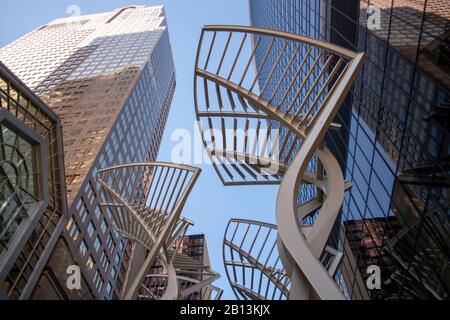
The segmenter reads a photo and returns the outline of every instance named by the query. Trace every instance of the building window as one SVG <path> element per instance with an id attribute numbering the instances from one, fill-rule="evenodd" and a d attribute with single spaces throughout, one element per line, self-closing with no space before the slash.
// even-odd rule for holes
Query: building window
<path id="1" fill-rule="evenodd" d="M 85 138 L 82 140 L 82 144 L 90 145 L 95 144 L 97 144 L 101 142 L 101 137 L 88 137 L 90 138 Z"/>
<path id="2" fill-rule="evenodd" d="M 88 247 L 85 241 L 82 241 L 80 245 L 80 254 L 84 257 L 86 254 L 88 250 Z"/>
<path id="3" fill-rule="evenodd" d="M 89 204 L 92 205 L 93 202 L 95 198 L 94 193 L 94 191 L 90 183 L 88 183 L 85 188 L 86 198 Z"/>
<path id="4" fill-rule="evenodd" d="M 108 246 L 109 247 L 112 240 L 112 236 L 110 233 L 107 238 L 106 242 Z"/>
<path id="5" fill-rule="evenodd" d="M 37 146 L 30 143 L 28 138 L 2 123 L 0 126 L 0 162 L 2 162 L 0 179 L 2 186 L 0 194 L 3 201 L 2 208 L 0 214 L 0 255 L 5 247 L 6 249 L 9 243 L 13 241 L 30 215 L 34 214 L 39 202 L 39 188 L 37 168 Z M 20 112 L 17 106 L 11 102 L 11 112 Z M 11 93 L 14 88 L 9 86 Z"/>
<path id="6" fill-rule="evenodd" d="M 79 183 L 81 181 L 80 176 L 81 175 L 70 175 L 66 176 L 66 183 L 68 186 Z"/>
<path id="7" fill-rule="evenodd" d="M 106 288 L 106 291 L 109 296 L 112 292 L 112 284 L 110 283 L 109 282 Z"/>
<path id="8" fill-rule="evenodd" d="M 75 170 L 87 168 L 89 164 L 89 162 L 84 161 L 80 162 L 78 161 L 74 161 L 76 162 L 69 163 L 67 166 L 68 169 L 71 170 Z"/>
<path id="9" fill-rule="evenodd" d="M 107 229 L 107 227 L 108 227 L 106 222 L 105 221 L 104 219 L 101 223 L 100 228 L 103 234 L 104 233 L 105 233 Z"/>
<path id="10" fill-rule="evenodd" d="M 111 278 L 114 279 L 115 279 L 115 278 L 117 274 L 117 272 L 115 267 L 114 266 L 111 270 Z"/>
<path id="11" fill-rule="evenodd" d="M 72 218 L 71 217 L 67 225 L 66 226 L 66 230 L 69 232 L 71 229 L 74 223 L 74 219 Z"/>
<path id="12" fill-rule="evenodd" d="M 89 157 L 93 155 L 94 151 L 93 149 L 78 149 L 80 150 L 76 150 L 74 154 L 74 157 L 79 158 L 84 158 Z M 79 123 L 78 125 L 80 125 Z M 67 127 L 67 124 L 66 125 Z"/>
<path id="13" fill-rule="evenodd" d="M 99 271 L 100 270 L 96 270 L 95 275 L 94 273 L 93 281 L 95 286 L 99 292 L 101 291 L 103 284 L 104 283 Z"/>
<path id="14" fill-rule="evenodd" d="M 105 266 L 106 264 L 105 271 L 109 265 L 109 263 L 108 257 L 106 251 L 103 251 L 101 257 L 100 261 L 103 266 Z M 108 263 L 106 263 L 107 261 Z"/>
<path id="15" fill-rule="evenodd" d="M 115 242 L 112 238 L 112 241 L 110 241 L 108 247 L 111 253 L 112 252 L 113 252 L 115 248 Z"/>
<path id="16" fill-rule="evenodd" d="M 101 246 L 101 241 L 99 237 L 97 237 L 94 244 L 95 250 L 98 252 Z"/>
<path id="17" fill-rule="evenodd" d="M 93 270 L 95 263 L 92 257 L 93 256 L 90 256 L 87 261 L 86 265 L 89 271 Z"/>
<path id="18" fill-rule="evenodd" d="M 88 212 L 86 207 L 83 202 L 80 209 L 78 209 L 79 215 L 83 223 L 85 222 L 88 216 Z"/>
<path id="19" fill-rule="evenodd" d="M 95 209 L 95 215 L 98 220 L 99 220 L 101 215 L 101 211 L 98 205 L 97 205 Z"/>
<path id="20" fill-rule="evenodd" d="M 87 230 L 88 233 L 91 238 L 92 238 L 95 231 L 96 230 L 93 224 L 91 223 L 93 222 L 90 222 L 88 227 Z"/>
<path id="21" fill-rule="evenodd" d="M 107 270 L 110 264 L 109 259 L 107 258 L 105 258 L 102 264 L 102 267 L 105 269 L 103 270 Z"/>
<path id="22" fill-rule="evenodd" d="M 77 241 L 80 234 L 80 231 L 75 221 L 74 223 L 74 220 L 69 231 L 69 236 L 71 237 L 73 241 Z"/>

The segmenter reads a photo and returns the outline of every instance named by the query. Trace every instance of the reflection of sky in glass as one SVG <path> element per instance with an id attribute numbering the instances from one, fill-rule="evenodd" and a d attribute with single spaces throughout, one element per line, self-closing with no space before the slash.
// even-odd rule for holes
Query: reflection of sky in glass
<path id="1" fill-rule="evenodd" d="M 122 11 L 118 11 L 115 17 L 110 19 L 105 23 L 104 19 L 96 20 L 92 20 L 76 28 L 84 30 L 94 30 L 91 34 L 82 41 L 79 46 L 95 46 L 95 51 L 89 55 L 87 59 L 83 61 L 69 77 L 70 80 L 89 77 L 116 72 L 127 66 L 132 66 L 143 67 L 161 35 L 166 28 L 164 26 L 165 22 L 164 17 L 161 16 L 163 12 L 161 7 L 154 8 L 142 8 L 138 11 L 131 9 L 126 9 Z M 83 22 L 87 17 L 79 17 Z M 95 18 L 102 15 L 94 15 Z"/>
<path id="2" fill-rule="evenodd" d="M 37 213 L 36 210 L 39 203 L 39 182 L 36 167 L 36 158 L 37 146 L 29 142 L 29 138 L 18 132 L 18 131 L 2 124 L 0 127 L 1 142 L 0 163 L 0 200 L 2 204 L 0 211 L 0 256 L 6 248 L 10 249 L 9 245 L 23 232 L 25 223 Z"/>
<path id="3" fill-rule="evenodd" d="M 82 62 L 68 78 L 68 80 L 74 80 L 80 78 L 92 77 L 119 71 L 125 67 L 130 66 L 142 67 L 147 60 L 154 47 L 162 33 L 163 29 L 153 31 L 140 33 L 135 33 L 113 36 L 109 36 L 95 39 L 90 45 L 98 46 L 94 52 L 84 61 Z"/>
<path id="4" fill-rule="evenodd" d="M 274 28 L 307 36 L 313 38 L 320 39 L 324 37 L 321 31 L 322 23 L 321 0 L 307 1 L 294 1 L 290 4 L 285 6 L 285 10 L 279 10 L 279 5 L 278 0 L 259 0 L 255 1 L 250 1 L 251 24 L 258 27 Z M 308 48 L 301 47 L 298 56 L 293 62 L 274 98 L 273 103 L 280 104 L 284 94 L 289 87 L 292 78 L 301 64 L 307 53 Z M 286 67 L 288 66 L 292 56 L 296 49 L 294 46 L 288 46 L 285 53 L 279 63 L 277 70 L 272 77 L 263 96 L 266 100 L 270 98 Z M 304 203 L 315 197 L 316 187 L 309 185 L 302 185 L 300 189 L 299 202 Z M 281 107 L 284 110 L 288 110 L 302 84 L 300 80 L 292 86 Z M 310 82 L 306 83 L 298 98 L 293 104 L 293 108 L 294 112 L 298 109 L 308 93 L 309 87 L 314 81 L 314 77 L 312 77 Z M 305 77 L 309 68 L 313 66 L 314 62 L 318 55 L 319 50 L 314 49 L 311 53 L 309 58 L 307 59 L 300 75 Z M 256 66 L 261 65 L 266 50 L 270 43 L 267 40 L 265 43 L 261 43 L 260 48 L 257 52 L 256 57 Z M 271 64 L 267 64 L 259 78 L 259 85 L 265 87 Z M 275 44 L 268 61 L 277 60 L 277 55 L 282 49 L 281 44 Z M 317 66 L 313 71 L 312 75 L 318 76 L 324 60 L 318 62 Z M 308 171 L 314 171 L 316 164 L 315 156 L 308 166 Z M 313 101 L 316 95 L 316 91 L 309 96 L 309 101 Z M 288 146 L 294 142 L 294 136 L 291 136 L 288 141 Z M 284 139 L 286 132 L 281 133 L 280 142 Z M 293 160 L 291 155 L 289 162 Z"/>
<path id="5" fill-rule="evenodd" d="M 357 114 L 355 110 L 353 110 L 351 121 L 351 129 L 349 143 L 349 155 L 347 167 L 346 178 L 354 184 L 351 193 L 347 193 L 345 197 L 344 208 L 344 212 L 348 212 L 347 220 L 366 218 L 377 218 L 389 215 L 390 205 L 390 198 L 394 185 L 395 165 L 389 157 L 387 157 L 383 149 L 379 143 L 375 141 L 375 137 L 373 133 L 364 121 Z"/>

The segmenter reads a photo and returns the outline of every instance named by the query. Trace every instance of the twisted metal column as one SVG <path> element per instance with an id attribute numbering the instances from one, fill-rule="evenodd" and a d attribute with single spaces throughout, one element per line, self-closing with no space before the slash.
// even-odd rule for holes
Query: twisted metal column
<path id="1" fill-rule="evenodd" d="M 342 299 L 343 295 L 333 278 L 340 264 L 342 253 L 328 247 L 327 243 L 341 207 L 345 190 L 352 185 L 345 182 L 337 160 L 323 144 L 328 130 L 338 130 L 340 126 L 332 122 L 351 87 L 362 65 L 364 55 L 326 42 L 289 33 L 260 28 L 237 26 L 205 26 L 202 31 L 197 54 L 194 83 L 195 109 L 205 148 L 221 181 L 225 186 L 280 184 L 276 208 L 277 225 L 268 228 L 278 229 L 277 250 L 284 267 L 284 272 L 290 278 L 289 293 L 284 285 L 279 287 L 269 266 L 243 249 L 242 244 L 225 239 L 224 246 L 230 248 L 240 259 L 225 260 L 226 265 L 247 270 L 259 270 L 289 299 Z M 244 283 L 237 283 L 235 276 L 227 272 L 228 278 L 239 298 L 263 299 L 269 296 L 256 291 Z M 301 184 L 315 185 L 317 189 L 316 196 L 308 202 L 298 204 L 298 197 Z M 250 225 L 264 225 L 258 222 L 246 222 Z M 248 238 L 245 234 L 242 243 Z M 313 161 L 315 169 L 310 168 Z"/>

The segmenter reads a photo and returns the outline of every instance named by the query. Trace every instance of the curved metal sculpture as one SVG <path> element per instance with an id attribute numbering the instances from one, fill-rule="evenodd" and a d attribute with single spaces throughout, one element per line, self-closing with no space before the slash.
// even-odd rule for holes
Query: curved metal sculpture
<path id="1" fill-rule="evenodd" d="M 161 299 L 165 300 L 182 299 L 196 292 L 204 296 L 204 289 L 208 292 L 217 291 L 220 299 L 221 290 L 211 286 L 212 282 L 219 278 L 218 274 L 210 270 L 210 267 L 183 254 L 180 249 L 180 244 L 192 222 L 180 216 L 186 201 L 201 171 L 197 168 L 182 165 L 166 163 L 136 163 L 111 167 L 98 172 L 99 193 L 101 201 L 100 207 L 110 218 L 117 231 L 125 238 L 141 244 L 149 251 L 146 260 L 125 296 L 127 300 L 139 298 L 144 299 Z M 156 277 L 162 277 L 166 280 L 163 286 L 159 286 L 154 290 L 148 286 L 149 280 Z M 148 274 L 156 260 L 163 267 L 164 273 L 156 275 Z M 179 286 L 180 278 L 190 284 L 189 288 Z M 192 275 L 191 279 L 185 275 Z"/>
<path id="2" fill-rule="evenodd" d="M 241 219 L 232 219 L 227 226 L 223 243 L 223 256 L 226 272 L 232 289 L 239 300 L 285 300 L 288 298 L 290 289 L 290 280 L 280 260 L 277 248 L 277 229 L 275 225 L 261 222 Z"/>
<path id="3" fill-rule="evenodd" d="M 223 291 L 220 289 L 212 285 L 206 285 L 199 280 L 190 276 L 189 277 L 183 276 L 177 276 L 178 287 L 180 292 L 179 299 L 186 300 L 220 300 Z M 139 296 L 139 300 L 157 300 L 162 298 L 161 292 L 164 292 L 169 282 L 168 275 L 162 274 L 148 274 L 142 286 L 141 294 Z M 198 288 L 201 287 L 201 290 Z"/>
<path id="4" fill-rule="evenodd" d="M 339 125 L 331 123 L 351 87 L 363 63 L 364 54 L 354 52 L 326 42 L 288 33 L 266 29 L 236 26 L 205 26 L 202 31 L 196 61 L 194 87 L 195 109 L 205 148 L 219 177 L 225 185 L 281 184 L 277 200 L 276 212 L 278 232 L 278 249 L 281 260 L 291 281 L 288 299 L 342 299 L 343 295 L 333 279 L 341 254 L 327 247 L 327 242 L 340 210 L 345 189 L 351 186 L 346 184 L 338 162 L 323 143 L 328 129 L 338 129 Z M 304 203 L 297 202 L 301 184 L 313 185 L 317 188 L 316 196 Z M 316 170 L 307 171 L 309 163 L 314 160 L 317 155 Z M 253 76 L 250 66 L 253 62 L 256 66 Z M 324 255 L 328 256 L 326 266 L 322 263 Z M 305 224 L 312 219 L 314 224 Z"/>

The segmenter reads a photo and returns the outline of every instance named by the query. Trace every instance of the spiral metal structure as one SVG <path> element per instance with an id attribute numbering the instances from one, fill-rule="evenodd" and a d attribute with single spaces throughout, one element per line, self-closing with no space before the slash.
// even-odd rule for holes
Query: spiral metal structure
<path id="1" fill-rule="evenodd" d="M 290 289 L 290 280 L 281 262 L 277 248 L 277 229 L 276 225 L 261 222 L 242 219 L 232 219 L 227 226 L 223 243 L 223 255 L 225 268 L 230 285 L 239 300 L 285 300 L 288 298 Z"/>
<path id="2" fill-rule="evenodd" d="M 290 285 L 280 285 L 274 277 L 281 275 L 274 266 L 270 267 L 245 251 L 239 243 L 226 239 L 224 245 L 232 249 L 239 259 L 224 260 L 229 265 L 250 270 L 259 270 L 281 293 L 281 298 L 296 299 L 344 299 L 343 295 L 334 278 L 343 254 L 326 245 L 339 214 L 345 190 L 352 185 L 345 182 L 339 164 L 324 142 L 328 130 L 339 130 L 339 125 L 332 122 L 350 89 L 363 63 L 364 55 L 326 42 L 275 30 L 238 26 L 205 26 L 202 31 L 196 59 L 194 83 L 195 110 L 205 149 L 221 181 L 225 186 L 280 184 L 276 207 L 277 251 Z M 238 283 L 233 273 L 228 272 L 228 278 L 239 298 L 269 298 L 268 294 L 255 290 L 242 280 Z M 314 185 L 317 191 L 315 197 L 303 203 L 299 203 L 298 198 L 301 185 Z M 263 223 L 253 222 L 247 225 L 262 225 Z M 309 165 L 315 161 L 314 170 Z"/>
<path id="3" fill-rule="evenodd" d="M 185 299 L 191 295 L 196 294 L 204 298 L 220 298 L 223 291 L 211 285 L 220 275 L 212 271 L 209 266 L 184 254 L 180 247 L 188 229 L 194 222 L 180 216 L 182 209 L 201 171 L 197 168 L 169 163 L 137 163 L 112 167 L 99 171 L 97 179 L 99 186 L 100 207 L 103 213 L 109 217 L 117 231 L 125 238 L 133 242 L 140 244 L 148 250 L 147 257 L 137 276 L 133 281 L 130 288 L 125 295 L 125 300 L 138 299 L 160 299 L 164 300 Z M 151 267 L 156 263 L 162 266 L 163 272 L 159 274 L 149 274 Z M 161 278 L 165 281 L 155 281 Z"/>

